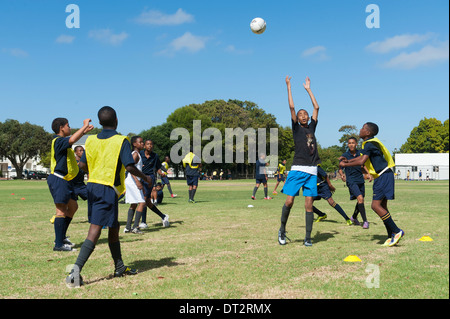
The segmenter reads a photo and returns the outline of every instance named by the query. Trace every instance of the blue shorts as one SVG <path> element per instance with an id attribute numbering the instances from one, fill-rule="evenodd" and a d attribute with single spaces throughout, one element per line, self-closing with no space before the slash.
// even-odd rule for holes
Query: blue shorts
<path id="1" fill-rule="evenodd" d="M 192 186 L 198 186 L 198 184 L 199 176 L 193 176 L 187 175 L 186 177 L 187 185 Z"/>
<path id="2" fill-rule="evenodd" d="M 318 194 L 315 198 L 314 196 L 314 200 L 319 200 L 323 198 L 323 199 L 327 200 L 332 197 L 332 194 L 330 189 L 327 183 L 325 182 L 324 182 L 317 187 L 317 194 Z"/>
<path id="3" fill-rule="evenodd" d="M 72 186 L 74 187 L 74 192 L 78 200 L 78 197 L 85 201 L 87 200 L 87 188 L 85 184 L 83 183 L 76 183 Z"/>
<path id="4" fill-rule="evenodd" d="M 96 225 L 102 226 L 106 226 L 111 228 L 115 228 L 119 227 L 118 214 L 118 197 L 114 189 L 111 187 L 99 184 L 91 183 L 87 183 L 88 199 L 88 217 L 89 223 Z"/>
<path id="5" fill-rule="evenodd" d="M 163 176 L 165 177 L 161 177 L 161 180 L 163 185 L 170 184 L 170 182 L 167 176 Z"/>
<path id="6" fill-rule="evenodd" d="M 281 192 L 287 195 L 292 196 L 298 196 L 301 187 L 303 191 L 303 196 L 308 197 L 314 197 L 318 196 L 317 189 L 317 176 L 307 173 L 299 171 L 289 171 L 286 181 Z"/>
<path id="7" fill-rule="evenodd" d="M 68 204 L 71 199 L 76 201 L 77 199 L 73 185 L 73 182 L 67 181 L 52 174 L 51 173 L 47 179 L 47 183 L 55 204 Z"/>
<path id="8" fill-rule="evenodd" d="M 388 200 L 392 200 L 395 198 L 394 183 L 395 185 L 394 177 L 394 173 L 389 169 L 384 173 L 373 181 L 373 200 L 381 200 L 385 198 Z"/>
<path id="9" fill-rule="evenodd" d="M 354 200 L 355 199 L 360 195 L 363 195 L 361 196 L 365 197 L 365 183 L 346 183 L 349 190 L 350 196 L 350 200 Z"/>
<path id="10" fill-rule="evenodd" d="M 144 197 L 149 198 L 151 197 L 151 195 L 153 188 L 155 184 L 155 176 L 153 175 L 149 175 L 151 178 L 153 183 L 149 184 L 145 181 L 142 180 L 143 188 Z"/>
<path id="11" fill-rule="evenodd" d="M 267 180 L 264 176 L 264 178 L 256 178 L 256 184 L 267 184 Z"/>
<path id="12" fill-rule="evenodd" d="M 284 174 L 278 174 L 277 177 L 277 182 L 283 182 L 285 181 L 285 177 Z"/>

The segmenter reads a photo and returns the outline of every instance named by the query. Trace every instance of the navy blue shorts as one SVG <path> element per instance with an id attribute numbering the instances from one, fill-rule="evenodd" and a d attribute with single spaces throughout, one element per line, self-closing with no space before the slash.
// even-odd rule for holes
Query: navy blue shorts
<path id="1" fill-rule="evenodd" d="M 313 200 L 318 200 L 322 199 L 322 198 L 326 200 L 332 197 L 332 194 L 330 189 L 327 183 L 321 183 L 317 188 L 317 196 L 313 198 L 315 199 Z"/>
<path id="2" fill-rule="evenodd" d="M 68 204 L 71 199 L 76 201 L 77 197 L 74 190 L 73 183 L 69 181 L 67 181 L 52 174 L 51 173 L 47 179 L 47 183 L 55 204 Z"/>
<path id="3" fill-rule="evenodd" d="M 74 192 L 77 197 L 77 200 L 79 196 L 82 200 L 86 201 L 88 196 L 87 195 L 87 188 L 85 184 L 83 183 L 76 183 L 72 186 L 74 187 Z"/>
<path id="4" fill-rule="evenodd" d="M 361 196 L 365 197 L 365 183 L 346 183 L 349 190 L 350 196 L 350 200 L 354 200 L 355 199 L 360 195 L 363 195 Z"/>
<path id="5" fill-rule="evenodd" d="M 395 197 L 395 192 L 394 187 L 395 183 L 394 178 L 394 173 L 389 169 L 384 173 L 373 181 L 373 200 L 381 200 L 385 198 L 388 200 L 393 200 Z"/>
<path id="6" fill-rule="evenodd" d="M 256 184 L 265 184 L 267 183 L 267 179 L 265 178 L 256 178 Z"/>
<path id="7" fill-rule="evenodd" d="M 277 177 L 277 181 L 279 182 L 283 182 L 285 181 L 285 177 L 284 174 L 278 174 Z"/>
<path id="8" fill-rule="evenodd" d="M 115 228 L 119 227 L 118 214 L 118 197 L 114 189 L 111 187 L 99 184 L 91 183 L 87 183 L 88 201 L 88 217 L 89 223 L 96 225 L 102 226 L 106 226 L 111 228 Z"/>
<path id="9" fill-rule="evenodd" d="M 170 184 L 170 182 L 167 176 L 167 175 L 163 177 L 161 177 L 161 180 L 163 185 Z"/>
<path id="10" fill-rule="evenodd" d="M 144 189 L 143 188 L 144 197 L 149 198 L 151 197 L 151 195 L 153 188 L 155 184 L 155 176 L 153 175 L 148 175 L 152 178 L 152 182 L 153 183 L 149 184 L 145 181 L 141 181 L 143 185 Z"/>
<path id="11" fill-rule="evenodd" d="M 198 181 L 199 177 L 197 176 L 191 176 L 187 175 L 186 177 L 187 185 L 192 186 L 198 186 Z"/>

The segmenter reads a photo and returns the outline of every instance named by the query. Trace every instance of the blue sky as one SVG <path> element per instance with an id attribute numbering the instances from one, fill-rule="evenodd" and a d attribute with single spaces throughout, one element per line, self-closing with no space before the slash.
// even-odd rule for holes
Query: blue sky
<path id="1" fill-rule="evenodd" d="M 433 117 L 443 121 L 449 118 L 449 33 L 448 0 L 415 1 L 409 0 L 282 1 L 186 1 L 20 0 L 12 1 L 0 0 L 0 120 L 13 119 L 40 125 L 50 132 L 53 117 L 67 117 L 72 127 L 80 127 L 84 118 L 91 118 L 97 127 L 96 111 L 103 105 L 110 105 L 118 111 L 119 131 L 125 134 L 132 132 L 137 133 L 164 122 L 169 114 L 179 107 L 214 99 L 236 99 L 253 101 L 268 112 L 274 114 L 281 125 L 290 125 L 285 80 L 286 75 L 292 76 L 293 96 L 296 106 L 312 110 L 311 102 L 302 85 L 306 76 L 311 77 L 311 86 L 320 106 L 319 123 L 316 134 L 319 142 L 324 148 L 338 143 L 340 126 L 348 124 L 360 127 L 369 120 L 380 125 L 379 137 L 391 151 L 401 146 L 421 119 Z M 80 11 L 80 28 L 66 28 L 66 5 L 77 4 Z M 380 27 L 368 29 L 366 7 L 369 3 L 379 6 Z M 267 23 L 266 33 L 260 35 L 253 34 L 248 26 L 254 17 L 263 17 Z"/>

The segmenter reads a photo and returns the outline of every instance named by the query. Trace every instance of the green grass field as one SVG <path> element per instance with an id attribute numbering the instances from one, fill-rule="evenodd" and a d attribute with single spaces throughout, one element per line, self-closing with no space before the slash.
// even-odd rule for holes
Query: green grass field
<path id="1" fill-rule="evenodd" d="M 381 221 L 370 208 L 371 184 L 366 185 L 366 207 L 370 223 L 368 231 L 357 226 L 347 226 L 341 216 L 323 200 L 315 203 L 317 207 L 328 214 L 327 220 L 313 225 L 313 247 L 302 246 L 305 231 L 303 197 L 297 198 L 287 226 L 288 235 L 293 241 L 282 247 L 276 241 L 284 195 L 276 195 L 273 200 L 263 200 L 263 191 L 261 187 L 254 202 L 250 198 L 254 181 L 201 181 L 196 196 L 197 204 L 187 204 L 187 189 L 185 181 L 172 181 L 172 187 L 179 198 L 166 197 L 159 210 L 170 215 L 171 227 L 163 228 L 160 219 L 149 210 L 148 219 L 149 227 L 143 235 L 123 234 L 128 205 L 120 204 L 120 213 L 122 252 L 125 263 L 140 270 L 138 275 L 119 278 L 112 278 L 113 266 L 107 242 L 107 230 L 103 231 L 95 250 L 83 270 L 84 286 L 79 289 L 68 289 L 64 283 L 67 265 L 74 263 L 88 230 L 87 205 L 82 201 L 68 232 L 72 242 L 76 243 L 77 252 L 53 252 L 54 229 L 49 220 L 54 212 L 54 206 L 45 181 L 0 181 L 0 298 L 59 298 L 202 299 L 301 299 L 305 298 L 336 299 L 364 298 L 435 299 L 449 298 L 449 181 L 417 182 L 397 181 L 396 186 L 396 200 L 388 202 L 394 221 L 407 233 L 398 246 L 390 248 L 380 246 L 386 238 L 386 231 Z M 356 203 L 348 201 L 348 191 L 341 181 L 333 181 L 337 189 L 333 197 L 350 216 Z M 372 269 L 379 269 L 379 287 L 368 288 L 367 282 L 374 284 Z M 343 260 L 350 255 L 357 255 L 362 262 L 347 263 Z M 434 240 L 429 242 L 418 241 L 425 234 Z M 269 181 L 270 194 L 275 183 Z"/>

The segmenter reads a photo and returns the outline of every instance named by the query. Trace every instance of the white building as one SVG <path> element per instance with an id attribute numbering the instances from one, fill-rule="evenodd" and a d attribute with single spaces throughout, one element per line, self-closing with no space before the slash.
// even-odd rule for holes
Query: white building
<path id="1" fill-rule="evenodd" d="M 407 179 L 408 170 L 410 172 L 409 176 L 411 180 L 420 180 L 418 179 L 426 180 L 427 178 L 434 180 L 449 180 L 449 153 L 395 153 L 395 171 L 397 174 L 397 178 L 402 179 Z M 422 171 L 421 177 L 419 176 Z"/>

